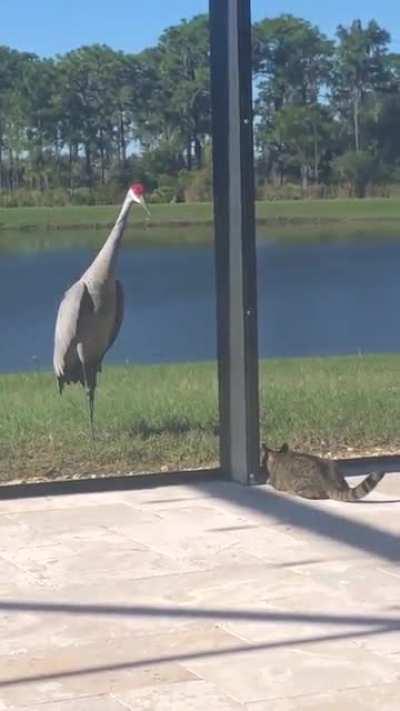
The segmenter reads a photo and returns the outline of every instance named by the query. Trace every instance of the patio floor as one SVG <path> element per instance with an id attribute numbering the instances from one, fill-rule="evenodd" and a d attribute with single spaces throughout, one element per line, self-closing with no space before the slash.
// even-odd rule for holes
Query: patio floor
<path id="1" fill-rule="evenodd" d="M 268 487 L 243 488 L 222 481 L 128 491 L 0 500 L 0 711 L 127 711 L 264 711 L 394 710 L 400 708 L 400 475 L 389 473 L 367 500 L 356 505 L 332 502 L 310 502 L 275 493 Z"/>

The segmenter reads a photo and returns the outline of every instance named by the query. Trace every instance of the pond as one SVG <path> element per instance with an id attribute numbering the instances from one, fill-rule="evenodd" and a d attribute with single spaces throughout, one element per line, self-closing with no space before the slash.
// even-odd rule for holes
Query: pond
<path id="1" fill-rule="evenodd" d="M 294 244 L 292 240 L 259 240 L 257 252 L 258 260 L 260 357 L 309 356 L 400 351 L 400 333 L 398 311 L 400 300 L 400 241 L 376 239 Z M 119 337 L 107 357 L 107 363 L 145 363 L 197 361 L 214 359 L 216 355 L 214 263 L 212 246 L 136 246 L 124 245 L 119 261 L 119 276 L 124 286 L 126 301 L 125 319 Z M 0 372 L 51 368 L 53 332 L 58 303 L 64 291 L 85 269 L 95 253 L 93 249 L 79 248 L 49 249 L 3 252 L 0 257 Z"/>

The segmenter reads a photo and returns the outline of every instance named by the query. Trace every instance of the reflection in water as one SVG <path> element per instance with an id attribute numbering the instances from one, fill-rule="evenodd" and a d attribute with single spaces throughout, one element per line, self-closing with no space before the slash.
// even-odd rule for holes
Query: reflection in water
<path id="1" fill-rule="evenodd" d="M 400 243 L 392 240 L 381 244 L 369 241 L 364 242 L 309 244 L 299 245 L 261 242 L 258 248 L 260 345 L 260 356 L 332 355 L 359 352 L 391 352 L 400 350 L 400 331 L 398 323 Z M 209 360 L 216 356 L 214 264 L 212 247 L 206 246 L 151 248 L 126 246 L 120 255 L 119 272 L 126 295 L 126 314 L 119 338 L 106 358 L 107 362 L 137 362 L 146 363 Z M 92 259 L 93 251 L 72 249 L 3 255 L 0 260 L 0 370 L 30 370 L 51 367 L 53 329 L 57 306 L 63 290 L 79 276 Z"/>

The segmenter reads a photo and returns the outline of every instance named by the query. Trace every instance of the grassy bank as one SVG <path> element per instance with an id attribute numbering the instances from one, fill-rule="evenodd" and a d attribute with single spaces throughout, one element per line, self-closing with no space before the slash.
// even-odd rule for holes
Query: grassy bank
<path id="1" fill-rule="evenodd" d="M 335 224 L 315 225 L 277 225 L 269 227 L 264 225 L 259 226 L 257 230 L 257 240 L 270 240 L 281 243 L 292 244 L 326 243 L 332 241 L 359 242 L 363 243 L 367 240 L 398 240 L 400 236 L 400 223 L 387 221 L 380 223 L 355 221 L 351 223 L 343 222 Z M 73 230 L 69 229 L 52 231 L 48 230 L 20 231 L 0 231 L 0 254 L 27 254 L 41 251 L 83 248 L 95 251 L 101 247 L 107 235 L 107 228 L 100 230 L 81 229 Z M 213 230 L 211 226 L 197 224 L 183 228 L 167 226 L 144 229 L 139 226 L 125 233 L 123 246 L 124 250 L 131 247 L 178 247 L 208 245 L 213 244 Z"/>
<path id="2" fill-rule="evenodd" d="M 400 221 L 400 201 L 395 199 L 376 199 L 352 200 L 345 200 L 283 201 L 257 202 L 257 219 L 266 224 L 277 225 L 289 223 L 298 223 L 312 224 L 361 221 Z M 96 227 L 101 228 L 112 223 L 116 216 L 118 206 L 72 206 L 48 208 L 0 208 L 0 230 L 7 230 L 73 228 Z M 149 224 L 155 226 L 168 225 L 173 226 L 210 223 L 212 218 L 212 209 L 210 203 L 182 203 L 184 204 L 151 205 L 152 217 Z M 130 221 L 132 227 L 136 224 L 143 223 L 144 215 L 142 209 L 133 209 Z"/>
<path id="3" fill-rule="evenodd" d="M 322 242 L 342 240 L 389 239 L 400 237 L 400 200 L 360 200 L 302 201 L 257 203 L 257 236 L 261 239 L 270 239 L 289 242 Z M 30 252 L 49 249 L 62 249 L 76 247 L 96 250 L 101 246 L 118 211 L 118 206 L 0 209 L 0 253 Z M 143 224 L 143 211 L 133 209 L 124 240 L 124 246 L 158 246 L 211 244 L 213 239 L 210 204 L 192 204 L 152 206 L 152 220 Z"/>
<path id="4" fill-rule="evenodd" d="M 104 472 L 125 472 L 206 466 L 216 464 L 218 445 L 216 369 L 213 364 L 153 367 L 106 367 L 98 392 L 97 405 L 97 440 L 93 444 L 88 435 L 86 403 L 81 387 L 68 388 L 62 398 L 57 395 L 53 376 L 47 373 L 0 375 L 0 480 L 29 479 L 38 477 L 79 476 Z M 339 358 L 272 360 L 261 363 L 261 382 L 262 436 L 273 446 L 287 439 L 292 445 L 312 451 L 338 455 L 361 451 L 400 451 L 400 358 L 395 355 Z"/>

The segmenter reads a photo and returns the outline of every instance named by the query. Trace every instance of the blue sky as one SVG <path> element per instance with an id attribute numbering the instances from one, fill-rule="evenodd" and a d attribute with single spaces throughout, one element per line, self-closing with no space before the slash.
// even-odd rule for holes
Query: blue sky
<path id="1" fill-rule="evenodd" d="M 143 0 L 139 2 L 131 0 L 32 0 L 2 0 L 0 20 L 0 43 L 20 50 L 31 51 L 43 56 L 52 56 L 86 44 L 97 42 L 109 44 L 112 48 L 135 52 L 155 43 L 161 31 L 166 27 L 208 9 L 208 0 Z M 303 17 L 318 25 L 327 35 L 333 35 L 337 24 L 348 24 L 357 17 L 364 21 L 374 18 L 392 33 L 393 49 L 400 52 L 400 0 L 382 0 L 379 4 L 374 0 L 327 0 L 320 2 L 313 0 L 289 0 L 285 3 L 274 0 L 252 0 L 253 19 L 257 20 L 267 15 L 274 16 L 284 12 Z"/>

